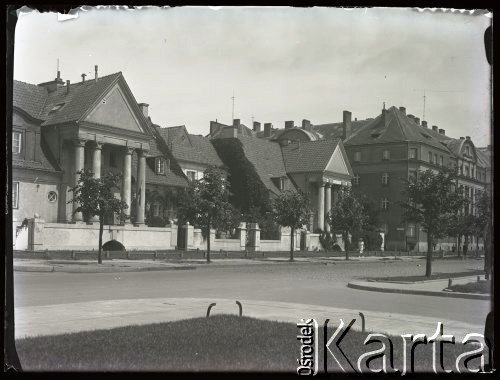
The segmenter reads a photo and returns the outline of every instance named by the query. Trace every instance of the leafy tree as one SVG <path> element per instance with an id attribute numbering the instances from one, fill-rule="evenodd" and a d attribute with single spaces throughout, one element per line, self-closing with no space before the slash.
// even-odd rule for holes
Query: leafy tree
<path id="1" fill-rule="evenodd" d="M 294 261 L 293 250 L 294 252 L 294 239 L 295 231 L 301 228 L 309 222 L 310 209 L 309 198 L 299 190 L 300 191 L 287 191 L 283 192 L 273 199 L 273 214 L 277 223 L 282 226 L 291 228 L 290 261 Z"/>
<path id="2" fill-rule="evenodd" d="M 432 170 L 418 172 L 417 176 L 410 177 L 406 182 L 406 187 L 405 192 L 409 203 L 401 203 L 404 213 L 404 220 L 420 224 L 427 235 L 427 243 L 428 249 L 426 261 L 426 277 L 430 277 L 432 273 L 432 264 L 433 244 L 436 239 L 445 236 L 449 228 L 449 224 L 466 203 L 465 199 L 457 189 L 456 182 L 457 177 L 455 171 L 448 169 L 444 169 L 435 174 Z"/>
<path id="3" fill-rule="evenodd" d="M 369 219 L 369 217 L 364 208 L 363 203 L 359 196 L 355 194 L 353 190 L 349 187 L 343 187 L 339 192 L 337 201 L 330 211 L 328 217 L 328 222 L 330 225 L 333 232 L 341 234 L 344 243 L 346 259 L 347 261 L 349 258 L 348 250 L 349 244 L 349 235 L 354 236 L 360 234 Z"/>
<path id="4" fill-rule="evenodd" d="M 465 215 L 462 211 L 458 211 L 449 218 L 445 231 L 446 235 L 455 237 L 457 240 L 457 252 L 460 257 L 460 244 L 462 236 L 467 236 L 473 233 L 473 226 L 475 222 L 473 215 Z"/>
<path id="5" fill-rule="evenodd" d="M 222 170 L 214 166 L 211 166 L 205 170 L 203 178 L 200 180 L 192 181 L 180 201 L 178 213 L 181 220 L 190 222 L 191 224 L 200 226 L 207 238 L 207 263 L 210 263 L 210 244 L 211 246 L 210 231 L 213 228 L 228 228 L 228 220 L 234 220 L 233 216 L 235 211 L 229 200 L 230 195 L 229 184 L 226 179 Z"/>
<path id="6" fill-rule="evenodd" d="M 68 190 L 73 193 L 73 199 L 67 203 L 76 203 L 79 205 L 73 213 L 81 212 L 86 222 L 96 215 L 99 219 L 98 263 L 102 264 L 102 238 L 104 221 L 106 216 L 118 213 L 123 222 L 125 217 L 124 210 L 129 207 L 125 202 L 115 198 L 113 191 L 115 189 L 119 189 L 121 175 L 110 172 L 105 172 L 101 178 L 94 178 L 93 172 L 89 170 L 82 170 L 76 173 L 80 175 L 77 185 Z"/>
<path id="7" fill-rule="evenodd" d="M 493 269 L 493 255 L 491 251 L 491 242 L 492 220 L 492 205 L 490 195 L 485 190 L 478 195 L 477 202 L 477 213 L 475 221 L 475 227 L 477 235 L 483 237 L 485 258 L 484 267 L 486 279 L 489 279 L 489 276 Z"/>

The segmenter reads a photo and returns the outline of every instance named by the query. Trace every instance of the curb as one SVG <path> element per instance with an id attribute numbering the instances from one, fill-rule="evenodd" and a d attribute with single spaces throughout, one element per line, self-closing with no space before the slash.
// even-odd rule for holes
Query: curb
<path id="1" fill-rule="evenodd" d="M 158 271 L 185 270 L 192 270 L 196 269 L 196 266 L 186 266 L 164 267 L 130 267 L 126 268 L 114 267 L 90 268 L 70 268 L 50 266 L 14 266 L 14 271 L 23 272 L 49 272 L 72 273 L 110 273 L 133 272 Z"/>
<path id="2" fill-rule="evenodd" d="M 361 290 L 382 292 L 387 293 L 409 294 L 416 295 L 420 295 L 440 297 L 446 297 L 467 299 L 486 300 L 492 300 L 490 295 L 479 294 L 463 293 L 455 292 L 433 291 L 423 290 L 403 289 L 391 288 L 375 287 L 353 282 L 348 282 L 347 287 L 354 289 Z"/>

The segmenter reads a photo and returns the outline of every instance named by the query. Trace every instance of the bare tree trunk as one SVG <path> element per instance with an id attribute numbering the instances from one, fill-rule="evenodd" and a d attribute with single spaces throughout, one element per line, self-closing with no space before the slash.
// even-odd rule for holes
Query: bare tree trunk
<path id="1" fill-rule="evenodd" d="M 210 254 L 211 238 L 210 240 L 211 234 L 211 223 L 209 218 L 207 225 L 207 253 L 206 257 L 207 263 L 211 263 Z"/>
<path id="2" fill-rule="evenodd" d="M 102 240 L 103 230 L 104 220 L 102 215 L 100 215 L 99 218 L 99 234 L 98 253 L 98 264 L 102 264 L 102 255 L 101 257 L 102 251 Z"/>
<path id="3" fill-rule="evenodd" d="M 291 235 L 290 252 L 290 261 L 294 261 L 294 234 L 295 230 L 292 226 L 291 231 Z"/>
<path id="4" fill-rule="evenodd" d="M 427 251 L 426 264 L 426 272 L 425 276 L 427 277 L 431 277 L 432 271 L 432 257 L 433 253 L 432 240 L 432 236 L 430 232 L 427 232 L 427 241 L 428 247 Z"/>

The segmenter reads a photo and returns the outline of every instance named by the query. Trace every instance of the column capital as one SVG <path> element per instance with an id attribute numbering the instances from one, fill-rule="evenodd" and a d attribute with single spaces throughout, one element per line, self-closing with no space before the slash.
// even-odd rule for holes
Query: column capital
<path id="1" fill-rule="evenodd" d="M 326 188 L 330 188 L 333 187 L 333 184 L 329 182 L 325 182 L 324 185 Z"/>
<path id="2" fill-rule="evenodd" d="M 147 157 L 147 155 L 149 152 L 148 150 L 144 149 L 136 149 L 137 153 L 139 157 Z"/>
<path id="3" fill-rule="evenodd" d="M 127 155 L 132 155 L 135 149 L 136 148 L 130 147 L 124 147 L 124 153 Z"/>
<path id="4" fill-rule="evenodd" d="M 325 187 L 326 183 L 323 181 L 319 181 L 317 182 L 318 186 L 319 187 Z"/>
<path id="5" fill-rule="evenodd" d="M 77 138 L 73 140 L 73 144 L 78 147 L 84 147 L 87 141 L 86 139 L 78 138 Z"/>
<path id="6" fill-rule="evenodd" d="M 102 147 L 104 143 L 100 141 L 93 141 L 93 146 L 94 150 L 102 150 Z"/>

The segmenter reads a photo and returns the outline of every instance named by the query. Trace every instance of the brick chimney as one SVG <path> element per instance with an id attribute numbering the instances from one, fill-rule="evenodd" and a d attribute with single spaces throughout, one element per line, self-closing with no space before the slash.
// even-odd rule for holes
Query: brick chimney
<path id="1" fill-rule="evenodd" d="M 254 121 L 253 124 L 253 131 L 256 132 L 260 132 L 261 130 L 261 123 L 259 122 Z"/>
<path id="2" fill-rule="evenodd" d="M 423 120 L 421 122 L 421 126 L 425 128 L 429 127 L 427 125 L 427 121 Z"/>
<path id="3" fill-rule="evenodd" d="M 70 92 L 70 80 L 66 80 L 66 94 L 69 94 Z"/>
<path id="4" fill-rule="evenodd" d="M 98 80 L 98 65 L 95 65 L 95 82 L 99 81 Z"/>
<path id="5" fill-rule="evenodd" d="M 342 140 L 345 140 L 350 137 L 350 136 L 352 132 L 352 126 L 351 124 L 352 114 L 350 111 L 344 110 L 343 113 L 342 132 Z"/>
<path id="6" fill-rule="evenodd" d="M 149 104 L 145 103 L 138 103 L 139 107 L 141 110 L 143 114 L 147 119 L 148 116 L 148 110 Z"/>
<path id="7" fill-rule="evenodd" d="M 414 120 L 416 124 L 420 124 L 420 118 L 416 117 L 414 117 Z"/>
<path id="8" fill-rule="evenodd" d="M 272 123 L 264 123 L 264 137 L 270 137 L 272 132 Z"/>
<path id="9" fill-rule="evenodd" d="M 236 133 L 241 133 L 242 127 L 241 129 L 241 124 L 240 119 L 234 119 L 233 122 L 233 128 L 238 132 Z"/>
<path id="10" fill-rule="evenodd" d="M 311 122 L 309 120 L 305 119 L 303 119 L 302 122 L 302 129 L 309 131 L 311 130 Z"/>
<path id="11" fill-rule="evenodd" d="M 460 137 L 460 140 L 464 140 L 464 137 Z"/>
<path id="12" fill-rule="evenodd" d="M 445 135 L 445 130 L 443 129 L 438 129 L 438 133 L 442 135 Z"/>
<path id="13" fill-rule="evenodd" d="M 469 140 L 471 139 L 470 136 L 466 136 L 466 139 Z"/>
<path id="14" fill-rule="evenodd" d="M 57 77 L 52 81 L 41 83 L 37 85 L 46 88 L 49 93 L 50 93 L 56 90 L 60 87 L 64 86 L 64 81 L 61 79 L 60 74 L 61 76 L 59 69 L 57 72 Z"/>
<path id="15" fill-rule="evenodd" d="M 85 81 L 86 74 L 84 73 L 81 74 L 82 79 L 82 83 L 86 82 Z"/>
<path id="16" fill-rule="evenodd" d="M 291 121 L 285 121 L 285 129 L 289 129 L 294 128 L 294 122 L 293 120 Z"/>
<path id="17" fill-rule="evenodd" d="M 433 124 L 432 129 L 434 132 L 438 132 L 438 127 L 434 125 Z"/>
<path id="18" fill-rule="evenodd" d="M 405 116 L 406 114 L 406 108 L 402 106 L 400 107 L 399 108 L 400 112 L 402 112 Z"/>

